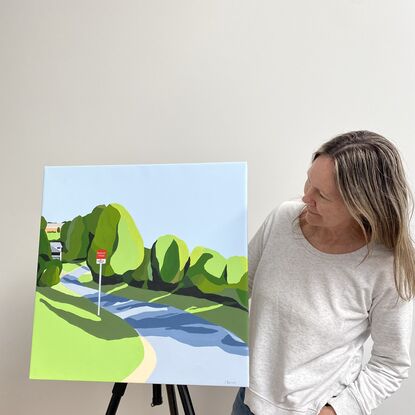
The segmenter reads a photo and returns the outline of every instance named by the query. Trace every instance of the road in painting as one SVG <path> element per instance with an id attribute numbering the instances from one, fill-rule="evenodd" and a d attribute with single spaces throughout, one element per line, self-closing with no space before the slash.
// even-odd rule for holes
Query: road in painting
<path id="1" fill-rule="evenodd" d="M 121 318 L 133 327 L 141 337 L 145 337 L 155 352 L 148 354 L 145 366 L 153 369 L 149 377 L 145 379 L 146 373 L 141 377 L 142 370 L 135 377 L 131 375 L 130 380 L 145 381 L 152 383 L 163 383 L 166 378 L 174 376 L 178 384 L 188 384 L 196 372 L 201 376 L 202 372 L 205 384 L 216 384 L 221 381 L 219 376 L 224 372 L 234 374 L 234 380 L 228 379 L 228 384 L 243 376 L 244 359 L 247 354 L 247 346 L 243 341 L 224 328 L 201 318 L 195 314 L 167 305 L 134 300 L 112 294 L 105 294 L 101 299 L 102 307 Z M 98 303 L 98 293 L 96 289 L 88 288 L 78 281 L 78 277 L 88 271 L 87 267 L 82 267 L 62 277 L 61 282 L 67 287 L 94 302 Z M 199 347 L 203 347 L 203 355 L 201 356 Z"/>

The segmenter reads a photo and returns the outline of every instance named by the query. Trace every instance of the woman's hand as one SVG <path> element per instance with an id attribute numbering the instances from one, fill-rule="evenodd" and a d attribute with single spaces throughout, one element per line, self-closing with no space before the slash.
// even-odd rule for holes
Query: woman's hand
<path id="1" fill-rule="evenodd" d="M 319 415 L 336 415 L 336 413 L 334 409 L 330 406 L 324 406 L 319 413 Z"/>

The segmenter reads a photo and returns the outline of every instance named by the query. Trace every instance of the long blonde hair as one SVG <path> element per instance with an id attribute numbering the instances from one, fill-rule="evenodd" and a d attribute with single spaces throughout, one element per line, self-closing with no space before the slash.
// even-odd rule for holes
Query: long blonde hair
<path id="1" fill-rule="evenodd" d="M 335 137 L 323 144 L 312 154 L 312 163 L 321 155 L 328 155 L 333 159 L 335 168 L 335 180 L 340 193 L 347 208 L 362 230 L 370 253 L 372 242 L 379 242 L 394 252 L 394 276 L 396 289 L 401 298 L 408 301 L 415 297 L 415 249 L 410 233 L 410 222 L 414 209 L 414 198 L 407 182 L 401 158 L 397 149 L 391 142 L 382 136 L 373 132 L 363 130 L 349 132 Z"/>

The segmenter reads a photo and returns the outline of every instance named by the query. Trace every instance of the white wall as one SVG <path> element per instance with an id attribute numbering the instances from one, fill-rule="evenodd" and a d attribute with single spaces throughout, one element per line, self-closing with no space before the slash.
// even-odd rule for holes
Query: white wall
<path id="1" fill-rule="evenodd" d="M 284 200 L 301 194 L 312 151 L 335 134 L 355 129 L 370 129 L 385 135 L 397 144 L 403 156 L 410 181 L 414 182 L 415 145 L 411 141 L 415 135 L 415 25 L 415 5 L 414 1 L 358 0 L 221 1 L 160 0 L 142 1 L 42 0 L 36 1 L 0 0 L 0 133 L 2 162 L 0 166 L 1 269 L 0 312 L 1 412 L 9 414 L 104 414 L 112 384 L 28 381 L 43 165 L 51 165 L 234 161 L 249 161 L 249 233 L 251 237 L 270 209 Z M 236 388 L 190 387 L 198 415 L 229 414 Z M 130 385 L 119 409 L 120 414 L 168 414 L 166 405 L 161 409 L 150 409 L 151 389 L 149 385 Z M 399 390 L 376 411 L 376 415 L 413 413 L 415 377 L 414 373 Z"/>

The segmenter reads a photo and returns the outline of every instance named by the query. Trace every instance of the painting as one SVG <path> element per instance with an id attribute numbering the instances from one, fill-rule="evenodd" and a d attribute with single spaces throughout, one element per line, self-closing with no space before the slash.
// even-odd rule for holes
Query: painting
<path id="1" fill-rule="evenodd" d="M 218 163 L 199 163 L 81 166 L 48 166 L 44 168 L 43 194 L 40 227 L 30 371 L 31 379 L 226 386 L 248 386 L 248 280 L 247 239 L 247 162 L 222 162 Z"/>

